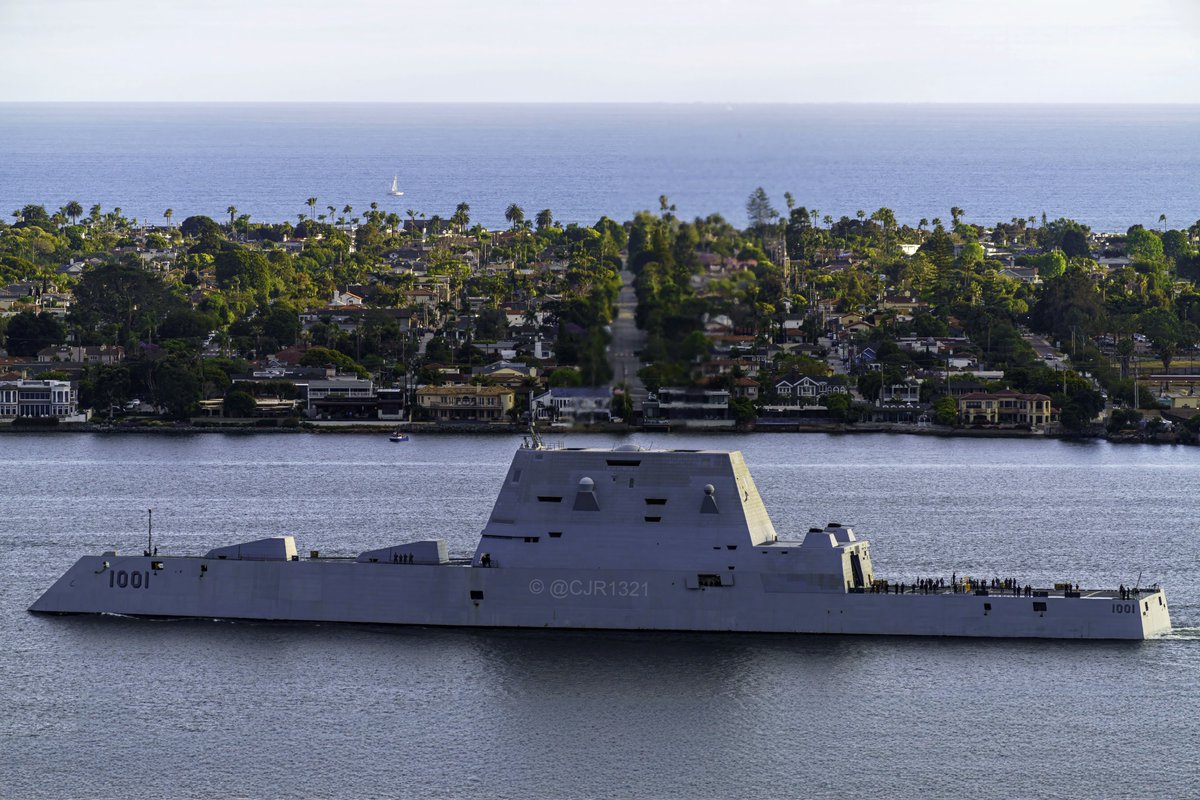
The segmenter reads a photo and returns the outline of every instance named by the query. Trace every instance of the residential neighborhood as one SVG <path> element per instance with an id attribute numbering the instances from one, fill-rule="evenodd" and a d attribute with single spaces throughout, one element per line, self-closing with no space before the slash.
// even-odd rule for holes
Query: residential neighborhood
<path id="1" fill-rule="evenodd" d="M 503 231 L 472 224 L 466 202 L 444 217 L 409 216 L 311 203 L 296 223 L 254 223 L 231 206 L 225 223 L 201 215 L 153 224 L 71 202 L 56 212 L 28 205 L 0 227 L 0 425 L 23 428 L 53 425 L 296 428 L 369 425 L 481 430 L 532 426 L 720 430 L 901 430 L 942 434 L 1102 435 L 1191 441 L 1198 431 L 1199 227 L 1100 233 L 1067 219 L 1018 218 L 988 226 L 968 223 L 962 209 L 951 208 L 951 218 L 901 226 L 887 209 L 834 220 L 793 204 L 781 215 L 757 189 L 746 205 L 751 226 L 740 230 L 716 215 L 684 222 L 666 205 L 622 223 L 603 217 L 595 225 L 561 224 L 547 208 L 530 219 L 513 203 Z"/>

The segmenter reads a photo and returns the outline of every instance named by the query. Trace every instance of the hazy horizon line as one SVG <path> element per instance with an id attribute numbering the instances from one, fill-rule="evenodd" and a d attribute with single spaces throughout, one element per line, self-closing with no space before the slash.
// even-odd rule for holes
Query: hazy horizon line
<path id="1" fill-rule="evenodd" d="M 974 100 L 952 101 L 930 100 L 895 101 L 716 101 L 622 100 L 562 101 L 516 100 L 155 100 L 133 99 L 85 100 L 12 100 L 0 99 L 0 105 L 267 105 L 323 105 L 368 106 L 399 105 L 450 106 L 472 105 L 483 106 L 720 106 L 731 107 L 764 106 L 904 106 L 1047 107 L 1200 107 L 1200 101 L 1053 101 L 1041 100 L 1019 101 L 982 101 Z"/>

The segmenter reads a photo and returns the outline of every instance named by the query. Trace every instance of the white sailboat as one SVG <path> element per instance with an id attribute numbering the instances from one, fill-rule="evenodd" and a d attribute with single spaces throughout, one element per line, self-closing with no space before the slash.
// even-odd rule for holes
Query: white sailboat
<path id="1" fill-rule="evenodd" d="M 394 175 L 393 180 L 390 191 L 387 193 L 391 196 L 403 196 L 404 192 L 398 189 L 398 176 Z"/>

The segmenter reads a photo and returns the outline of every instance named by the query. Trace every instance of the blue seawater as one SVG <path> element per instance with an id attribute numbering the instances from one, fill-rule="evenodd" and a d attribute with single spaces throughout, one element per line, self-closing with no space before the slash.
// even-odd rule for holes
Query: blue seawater
<path id="1" fill-rule="evenodd" d="M 29 202 L 58 208 L 70 200 L 121 208 L 126 215 L 160 223 L 165 209 L 223 219 L 230 204 L 259 221 L 280 221 L 308 213 L 306 198 L 316 196 L 320 213 L 349 204 L 360 214 L 374 201 L 384 211 L 449 216 L 458 202 L 470 203 L 473 220 L 494 228 L 505 225 L 504 209 L 515 201 L 530 217 L 547 207 L 563 222 L 592 223 L 603 214 L 624 220 L 640 209 L 656 209 L 665 194 L 685 219 L 718 212 L 737 224 L 745 223 L 745 199 L 760 184 L 784 212 L 783 192 L 790 191 L 799 204 L 836 217 L 889 206 L 903 223 L 915 224 L 921 218 L 949 220 L 952 205 L 966 210 L 966 220 L 984 224 L 1032 216 L 1069 216 L 1101 230 L 1123 230 L 1132 224 L 1157 225 L 1162 213 L 1173 226 L 1186 227 L 1200 218 L 1200 106 L 889 105 L 181 104 L 0 104 L 0 209 L 5 215 Z M 387 196 L 393 175 L 397 175 L 404 197 Z"/>
<path id="2" fill-rule="evenodd" d="M 611 447 L 625 442 L 679 448 L 742 448 L 779 533 L 791 537 L 836 518 L 871 540 L 877 573 L 899 581 L 932 575 L 1009 575 L 1041 585 L 1068 578 L 1088 587 L 1163 583 L 1175 628 L 1170 637 L 1146 642 L 1048 641 L 439 629 L 35 616 L 24 610 L 82 554 L 143 549 L 147 509 L 154 508 L 155 543 L 165 553 L 202 554 L 213 546 L 289 532 L 300 549 L 341 556 L 418 538 L 445 537 L 453 554 L 471 553 L 519 437 L 418 434 L 400 446 L 381 435 L 199 435 L 168 437 L 13 433 L 0 440 L 0 798 L 564 798 L 1074 798 L 1200 797 L 1200 580 L 1200 510 L 1192 500 L 1200 472 L 1194 449 L 1086 442 L 945 439 L 881 435 L 571 435 L 567 445 Z"/>

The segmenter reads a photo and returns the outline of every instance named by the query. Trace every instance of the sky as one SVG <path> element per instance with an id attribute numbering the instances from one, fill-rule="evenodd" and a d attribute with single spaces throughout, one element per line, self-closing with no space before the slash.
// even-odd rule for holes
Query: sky
<path id="1" fill-rule="evenodd" d="M 436 0 L 425 3 L 375 0 L 0 0 L 0 101 L 717 102 L 881 102 L 1200 103 L 1200 0 L 620 0 Z"/>

